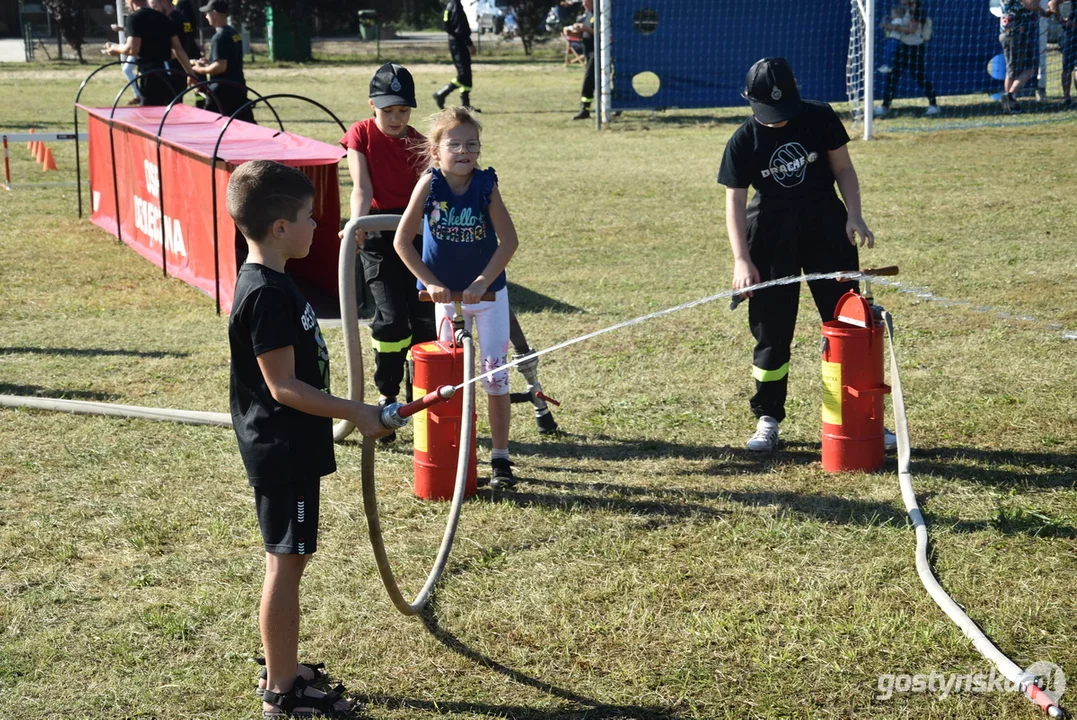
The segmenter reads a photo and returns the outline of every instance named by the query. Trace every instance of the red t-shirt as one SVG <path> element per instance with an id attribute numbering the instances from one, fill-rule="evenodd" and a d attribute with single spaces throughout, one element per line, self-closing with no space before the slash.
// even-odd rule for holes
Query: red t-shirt
<path id="1" fill-rule="evenodd" d="M 374 117 L 353 124 L 340 141 L 340 145 L 347 149 L 354 149 L 366 157 L 368 170 L 373 189 L 372 210 L 400 210 L 407 206 L 415 186 L 426 164 L 418 152 L 418 144 L 426 138 L 409 125 L 406 137 L 395 138 L 385 135 L 377 126 Z"/>

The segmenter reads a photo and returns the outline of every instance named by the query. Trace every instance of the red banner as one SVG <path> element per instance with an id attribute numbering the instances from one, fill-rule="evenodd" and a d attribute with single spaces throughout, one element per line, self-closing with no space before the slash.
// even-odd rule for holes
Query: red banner
<path id="1" fill-rule="evenodd" d="M 319 225 L 309 257 L 289 262 L 288 269 L 307 292 L 335 299 L 337 292 L 337 258 L 339 250 L 340 203 L 337 164 L 344 153 L 339 147 L 237 121 L 231 124 L 220 145 L 217 164 L 211 178 L 210 157 L 223 123 L 223 117 L 187 106 L 177 106 L 168 118 L 161 136 L 159 167 L 156 131 L 164 108 L 117 108 L 110 133 L 109 109 L 89 109 L 89 167 L 92 204 L 91 221 L 111 233 L 166 272 L 219 300 L 222 311 L 230 312 L 238 268 L 246 254 L 246 245 L 227 213 L 225 203 L 228 180 L 236 165 L 251 159 L 274 159 L 299 168 L 313 180 L 316 189 L 315 218 Z M 217 250 L 214 254 L 213 218 L 217 219 Z M 214 182 L 216 186 L 216 208 L 212 207 Z"/>

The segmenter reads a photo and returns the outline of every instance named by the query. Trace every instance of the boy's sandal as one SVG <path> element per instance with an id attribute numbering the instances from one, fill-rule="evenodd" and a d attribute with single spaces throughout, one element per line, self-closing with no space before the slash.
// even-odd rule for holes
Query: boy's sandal
<path id="1" fill-rule="evenodd" d="M 313 673 L 312 679 L 306 681 L 309 685 L 324 689 L 323 686 L 327 686 L 329 681 L 329 676 L 324 663 L 320 662 L 316 663 L 299 663 L 299 665 L 308 669 Z M 267 680 L 267 670 L 265 666 L 266 661 L 264 657 L 255 657 L 255 662 L 261 666 L 258 677 L 259 681 L 255 689 L 255 695 L 260 697 L 264 691 L 264 681 Z"/>
<path id="2" fill-rule="evenodd" d="M 262 715 L 264 720 L 282 720 L 286 718 L 354 718 L 354 703 L 349 699 L 347 709 L 336 708 L 336 704 L 343 699 L 344 685 L 339 685 L 321 697 L 313 697 L 306 694 L 308 683 L 301 677 L 297 677 L 291 690 L 286 693 L 278 693 L 268 690 L 263 693 L 263 701 L 276 707 L 272 710 L 264 710 Z"/>

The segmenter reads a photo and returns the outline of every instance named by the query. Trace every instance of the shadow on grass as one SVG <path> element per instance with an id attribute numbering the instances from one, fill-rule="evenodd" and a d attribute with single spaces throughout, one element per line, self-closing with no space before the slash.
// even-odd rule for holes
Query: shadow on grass
<path id="1" fill-rule="evenodd" d="M 900 504 L 780 490 L 705 490 L 659 486 L 639 486 L 602 482 L 603 468 L 578 469 L 552 464 L 530 464 L 525 461 L 516 469 L 521 481 L 514 493 L 481 493 L 476 499 L 510 502 L 524 507 L 535 506 L 563 509 L 599 509 L 649 517 L 719 519 L 727 515 L 711 503 L 732 503 L 753 507 L 772 507 L 796 517 L 843 525 L 905 527 L 909 519 Z M 767 473 L 782 465 L 818 463 L 821 443 L 787 442 L 775 454 L 755 454 L 739 448 L 682 445 L 657 441 L 626 443 L 602 437 L 612 445 L 595 447 L 566 443 L 516 444 L 522 452 L 548 456 L 597 459 L 613 462 L 648 460 L 663 458 L 720 460 L 701 470 L 678 471 L 680 476 L 730 476 Z M 913 472 L 991 484 L 1063 488 L 1074 487 L 1077 459 L 1074 455 L 980 450 L 956 448 L 916 451 Z M 998 507 L 995 516 L 980 521 L 932 513 L 928 507 L 923 507 L 930 528 L 959 533 L 993 531 L 1003 535 L 1026 535 L 1036 537 L 1077 538 L 1077 529 L 1045 515 L 1019 507 Z M 568 481 L 525 478 L 529 467 L 538 472 L 594 476 L 595 481 Z M 882 474 L 897 475 L 896 458 L 888 456 Z M 921 492 L 917 497 L 923 505 L 933 494 Z M 959 465 L 957 459 L 983 466 Z M 651 523 L 657 528 L 669 523 Z M 535 491 L 540 487 L 552 492 Z"/>
<path id="2" fill-rule="evenodd" d="M 508 286 L 513 310 L 523 312 L 540 312 L 547 311 L 555 313 L 580 313 L 585 312 L 580 308 L 560 301 L 509 281 Z"/>
<path id="3" fill-rule="evenodd" d="M 23 397 L 30 397 L 60 399 L 98 401 L 107 401 L 116 399 L 120 396 L 113 393 L 64 389 L 51 389 L 33 385 L 18 385 L 6 383 L 0 383 L 0 394 L 13 395 Z"/>
<path id="4" fill-rule="evenodd" d="M 427 700 L 381 696 L 368 696 L 369 702 L 393 709 L 401 708 L 425 710 L 432 713 L 468 713 L 480 715 L 512 718 L 516 720 L 612 720 L 616 719 L 655 720 L 675 720 L 681 716 L 675 709 L 658 706 L 609 705 L 523 673 L 471 648 L 441 625 L 437 616 L 435 595 L 424 609 L 420 617 L 427 631 L 446 648 L 475 664 L 504 676 L 517 683 L 583 707 L 545 710 L 516 705 L 505 705 L 460 701 Z"/>
<path id="5" fill-rule="evenodd" d="M 185 352 L 165 351 L 144 351 L 124 349 L 43 347 L 25 346 L 21 347 L 0 347 L 0 355 L 11 354 L 31 354 L 65 356 L 85 357 L 100 356 L 121 356 L 151 358 L 182 358 L 189 357 L 189 353 Z"/>
<path id="6" fill-rule="evenodd" d="M 1077 454 L 1070 452 L 1051 453 L 1002 450 L 987 450 L 963 447 L 938 447 L 934 448 L 913 449 L 913 474 L 930 474 L 938 477 L 988 485 L 1065 489 L 1077 489 Z"/>

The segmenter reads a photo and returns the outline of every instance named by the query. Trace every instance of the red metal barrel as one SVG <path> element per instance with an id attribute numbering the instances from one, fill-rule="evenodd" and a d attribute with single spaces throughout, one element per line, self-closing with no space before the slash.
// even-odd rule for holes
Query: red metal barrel
<path id="1" fill-rule="evenodd" d="M 876 323 L 871 305 L 856 292 L 849 291 L 839 301 L 834 314 L 837 319 L 823 323 L 822 368 L 823 388 L 822 421 L 822 461 L 824 470 L 831 472 L 878 470 L 884 464 L 884 426 L 883 395 L 891 391 L 884 383 L 883 345 L 885 332 L 882 324 Z"/>
<path id="2" fill-rule="evenodd" d="M 452 398 L 415 414 L 412 419 L 414 431 L 414 494 L 422 499 L 451 500 L 455 484 L 464 392 L 457 392 Z M 414 363 L 413 396 L 419 397 L 443 385 L 459 385 L 463 380 L 464 357 L 463 348 L 440 342 L 428 342 L 413 346 L 411 352 Z M 476 439 L 475 420 L 473 412 L 467 479 L 465 489 L 465 496 L 475 494 L 477 487 L 477 466 L 475 452 Z"/>

